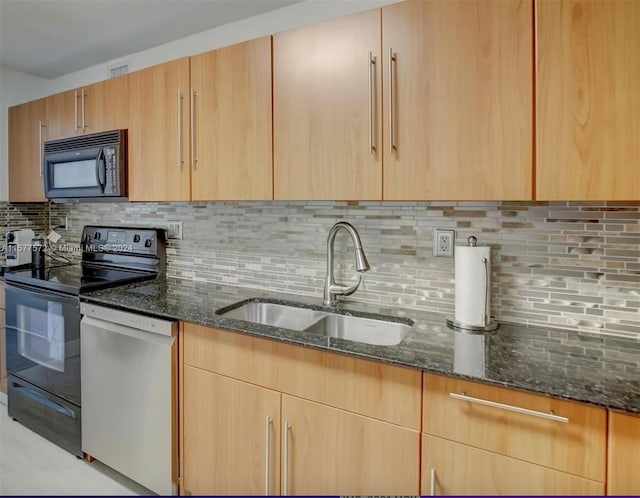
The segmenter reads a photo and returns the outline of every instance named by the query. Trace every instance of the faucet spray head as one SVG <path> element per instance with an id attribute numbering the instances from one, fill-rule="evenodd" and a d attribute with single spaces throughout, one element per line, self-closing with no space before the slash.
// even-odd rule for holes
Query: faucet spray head
<path id="1" fill-rule="evenodd" d="M 355 253 L 356 257 L 356 271 L 361 273 L 369 271 L 370 267 L 367 259 L 363 249 L 361 247 L 356 249 Z"/>

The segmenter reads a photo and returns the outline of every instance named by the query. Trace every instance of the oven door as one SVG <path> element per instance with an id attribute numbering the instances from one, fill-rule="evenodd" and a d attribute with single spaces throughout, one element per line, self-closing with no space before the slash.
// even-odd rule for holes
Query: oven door
<path id="1" fill-rule="evenodd" d="M 76 296 L 61 294 L 46 290 L 6 283 L 6 341 L 7 371 L 11 374 L 36 386 L 80 406 L 80 323 L 79 300 Z"/>

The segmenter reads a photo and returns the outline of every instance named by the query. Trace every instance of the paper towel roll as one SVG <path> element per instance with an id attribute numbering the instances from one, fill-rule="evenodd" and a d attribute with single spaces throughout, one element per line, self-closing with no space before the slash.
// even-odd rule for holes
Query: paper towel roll
<path id="1" fill-rule="evenodd" d="M 491 268 L 489 247 L 470 247 L 463 246 L 456 247 L 455 266 L 455 320 L 461 324 L 473 326 L 486 326 L 490 320 L 489 314 L 490 306 L 490 280 Z"/>

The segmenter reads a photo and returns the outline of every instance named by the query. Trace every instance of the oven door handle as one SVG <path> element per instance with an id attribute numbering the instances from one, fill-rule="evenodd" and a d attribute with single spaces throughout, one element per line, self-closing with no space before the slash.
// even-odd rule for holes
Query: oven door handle
<path id="1" fill-rule="evenodd" d="M 39 393 L 27 387 L 22 386 L 15 384 L 11 387 L 15 390 L 39 403 L 44 405 L 70 418 L 75 419 L 76 415 L 73 411 L 51 400 Z"/>
<path id="2" fill-rule="evenodd" d="M 104 191 L 106 183 L 106 164 L 104 154 L 104 150 L 101 148 L 98 153 L 96 160 L 96 180 L 101 193 L 104 194 Z"/>

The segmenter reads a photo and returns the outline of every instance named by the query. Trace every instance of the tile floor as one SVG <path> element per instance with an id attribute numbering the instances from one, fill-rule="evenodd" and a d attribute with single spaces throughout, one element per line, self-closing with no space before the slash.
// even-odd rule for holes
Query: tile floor
<path id="1" fill-rule="evenodd" d="M 79 459 L 9 418 L 6 405 L 0 399 L 0 495 L 147 495 L 152 494 L 147 490 L 98 462 L 90 464 Z"/>

